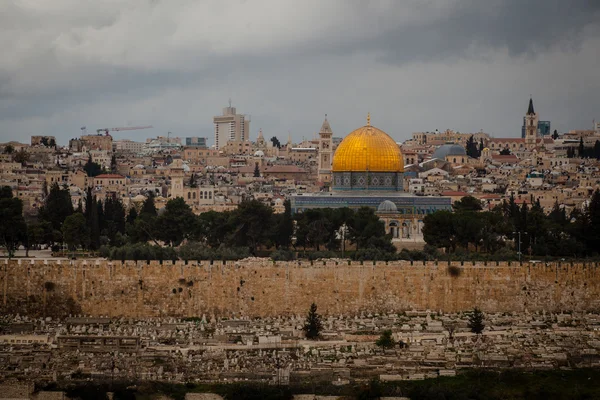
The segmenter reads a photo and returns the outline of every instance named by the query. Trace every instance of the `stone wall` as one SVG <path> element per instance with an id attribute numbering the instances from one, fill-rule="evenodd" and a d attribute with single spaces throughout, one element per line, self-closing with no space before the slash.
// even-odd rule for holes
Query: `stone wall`
<path id="1" fill-rule="evenodd" d="M 94 316 L 154 317 L 159 316 L 191 317 L 196 316 L 245 317 L 305 314 L 311 302 L 316 302 L 322 314 L 349 315 L 372 312 L 400 311 L 413 309 L 452 312 L 472 309 L 475 305 L 488 312 L 600 310 L 600 275 L 597 264 L 543 263 L 462 263 L 432 262 L 341 262 L 332 261 L 274 262 L 267 259 L 253 259 L 236 262 L 138 262 L 31 260 L 0 261 L 1 312 L 35 315 L 62 316 L 79 313 Z"/>

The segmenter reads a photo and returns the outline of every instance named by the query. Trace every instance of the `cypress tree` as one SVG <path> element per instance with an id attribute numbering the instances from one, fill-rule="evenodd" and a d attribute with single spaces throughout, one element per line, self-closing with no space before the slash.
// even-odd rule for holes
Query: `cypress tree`
<path id="1" fill-rule="evenodd" d="M 476 307 L 469 315 L 468 326 L 472 333 L 480 334 L 484 331 L 485 326 L 483 322 L 484 318 L 484 314 L 480 309 Z"/>
<path id="2" fill-rule="evenodd" d="M 312 340 L 317 339 L 320 335 L 322 328 L 321 316 L 317 312 L 317 305 L 313 302 L 310 307 L 303 329 L 305 333 L 306 338 Z"/>

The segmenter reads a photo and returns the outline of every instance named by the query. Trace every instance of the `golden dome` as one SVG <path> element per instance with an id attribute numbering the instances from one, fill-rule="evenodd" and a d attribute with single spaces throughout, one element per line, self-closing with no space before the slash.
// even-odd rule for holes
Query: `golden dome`
<path id="1" fill-rule="evenodd" d="M 385 172 L 403 172 L 404 168 L 403 157 L 400 148 L 392 138 L 383 131 L 370 125 L 370 118 L 368 117 L 367 125 L 357 129 L 350 133 L 339 145 L 335 152 L 332 164 L 332 172 L 339 172 L 362 171 Z"/>

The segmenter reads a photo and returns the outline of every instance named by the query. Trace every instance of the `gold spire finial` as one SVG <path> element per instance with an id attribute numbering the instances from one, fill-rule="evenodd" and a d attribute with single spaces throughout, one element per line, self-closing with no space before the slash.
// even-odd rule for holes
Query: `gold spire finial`
<path id="1" fill-rule="evenodd" d="M 370 126 L 370 118 L 371 120 L 370 116 L 370 112 L 368 112 L 367 117 L 367 126 Z"/>

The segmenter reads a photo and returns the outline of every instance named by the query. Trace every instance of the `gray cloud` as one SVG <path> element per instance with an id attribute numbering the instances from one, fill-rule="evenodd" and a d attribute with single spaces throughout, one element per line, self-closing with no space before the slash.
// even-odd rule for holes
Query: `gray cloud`
<path id="1" fill-rule="evenodd" d="M 28 140 L 28 134 L 56 134 L 61 142 L 77 134 L 81 124 L 96 127 L 151 123 L 158 128 L 149 134 L 161 134 L 169 130 L 182 135 L 212 135 L 211 119 L 231 96 L 240 111 L 252 114 L 252 135 L 262 127 L 266 135 L 286 136 L 290 130 L 296 140 L 313 135 L 319 127 L 324 113 L 329 113 L 335 133 L 342 135 L 363 123 L 366 111 L 371 111 L 377 124 L 398 139 L 407 138 L 412 131 L 451 128 L 463 131 L 483 129 L 499 135 L 515 136 L 530 92 L 538 110 L 560 130 L 586 127 L 597 116 L 598 64 L 600 2 L 591 1 L 510 0 L 482 2 L 473 0 L 417 1 L 320 1 L 290 2 L 271 0 L 247 2 L 130 0 L 125 7 L 121 1 L 56 0 L 46 3 L 15 0 L 0 4 L 0 51 L 7 56 L 0 59 L 0 140 Z"/>

